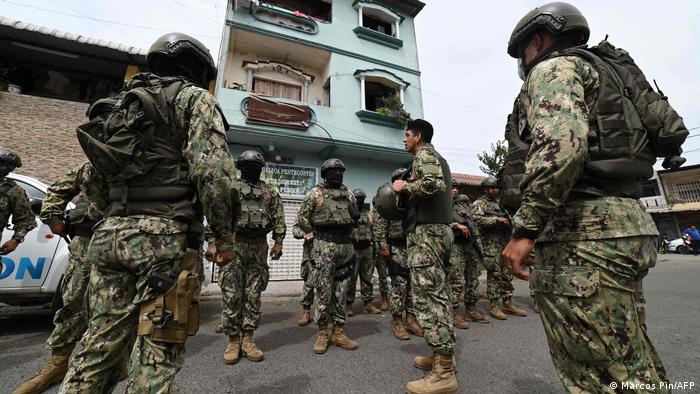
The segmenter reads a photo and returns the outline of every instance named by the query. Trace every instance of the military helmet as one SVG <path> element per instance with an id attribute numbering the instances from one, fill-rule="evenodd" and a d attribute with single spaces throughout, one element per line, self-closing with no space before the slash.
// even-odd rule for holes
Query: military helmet
<path id="1" fill-rule="evenodd" d="M 375 208 L 381 217 L 388 220 L 403 220 L 405 216 L 405 211 L 399 207 L 398 202 L 399 198 L 392 188 L 390 184 L 387 183 L 379 187 L 375 196 L 374 204 Z"/>
<path id="2" fill-rule="evenodd" d="M 483 180 L 482 179 L 481 186 L 483 188 L 496 188 L 498 187 L 498 183 L 496 178 L 492 176 L 488 176 L 488 177 Z"/>
<path id="3" fill-rule="evenodd" d="M 13 152 L 8 149 L 0 147 L 0 161 L 3 161 L 11 163 L 15 168 L 18 168 L 22 166 L 22 163 L 20 158 L 17 154 Z"/>
<path id="4" fill-rule="evenodd" d="M 352 192 L 355 198 L 359 200 L 365 200 L 366 198 L 366 194 L 364 190 L 359 188 L 355 189 Z"/>
<path id="5" fill-rule="evenodd" d="M 205 78 L 210 81 L 214 79 L 216 75 L 216 67 L 211 54 L 205 45 L 193 37 L 182 33 L 174 32 L 163 35 L 154 42 L 149 49 L 146 58 L 149 69 L 158 72 L 160 63 L 164 58 L 175 59 L 183 57 L 188 57 L 197 61 L 202 64 L 206 73 Z"/>
<path id="6" fill-rule="evenodd" d="M 469 197 L 467 195 L 463 194 L 459 194 L 456 198 L 456 202 L 458 203 L 462 203 L 467 204 L 471 203 L 471 201 Z"/>
<path id="7" fill-rule="evenodd" d="M 579 45 L 587 43 L 590 34 L 590 30 L 586 19 L 583 15 L 577 8 L 570 4 L 562 2 L 552 2 L 535 8 L 526 14 L 516 25 L 510 37 L 508 44 L 507 53 L 512 57 L 517 58 L 522 57 L 523 45 L 525 40 L 535 31 L 542 28 L 555 35 L 572 32 L 579 32 L 580 36 L 578 42 Z"/>
<path id="8" fill-rule="evenodd" d="M 391 179 L 393 181 L 403 177 L 408 171 L 408 169 L 406 168 L 400 168 L 393 171 Z"/>
<path id="9" fill-rule="evenodd" d="M 120 99 L 113 96 L 100 99 L 96 101 L 90 106 L 86 112 L 86 116 L 91 120 L 99 116 L 110 113 L 119 105 Z"/>
<path id="10" fill-rule="evenodd" d="M 252 162 L 257 163 L 264 167 L 265 165 L 265 161 L 263 155 L 259 152 L 255 150 L 248 150 L 241 153 L 238 157 L 236 163 L 236 167 L 239 168 L 239 163 L 246 162 Z"/>
<path id="11" fill-rule="evenodd" d="M 346 168 L 344 164 L 340 159 L 334 158 L 330 158 L 323 162 L 322 166 L 321 167 L 321 173 L 322 177 L 326 170 L 335 168 L 339 168 L 343 170 L 345 172 Z"/>

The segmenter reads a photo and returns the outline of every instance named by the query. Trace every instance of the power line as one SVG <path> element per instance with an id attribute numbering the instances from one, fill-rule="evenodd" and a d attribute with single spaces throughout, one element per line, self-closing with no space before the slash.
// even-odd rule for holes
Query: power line
<path id="1" fill-rule="evenodd" d="M 172 0 L 176 3 L 200 16 L 213 22 L 218 25 L 221 22 L 210 17 L 200 12 L 196 9 L 189 6 L 179 0 Z"/>

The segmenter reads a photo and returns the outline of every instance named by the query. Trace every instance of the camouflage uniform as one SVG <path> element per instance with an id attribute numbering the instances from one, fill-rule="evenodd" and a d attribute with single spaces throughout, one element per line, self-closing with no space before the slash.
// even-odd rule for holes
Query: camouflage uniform
<path id="1" fill-rule="evenodd" d="M 1 178 L 0 183 L 0 236 L 9 222 L 10 216 L 12 216 L 12 221 L 14 228 L 13 238 L 18 239 L 22 239 L 33 229 L 37 227 L 34 213 L 31 211 L 30 202 L 25 191 L 13 181 L 7 178 Z"/>
<path id="2" fill-rule="evenodd" d="M 326 325 L 332 323 L 344 325 L 346 320 L 345 307 L 347 293 L 351 275 L 354 270 L 354 250 L 350 236 L 352 224 L 335 226 L 328 224 L 322 229 L 317 222 L 317 217 L 324 216 L 332 221 L 331 215 L 318 215 L 323 209 L 324 204 L 329 204 L 332 195 L 339 195 L 337 201 L 343 199 L 348 204 L 356 204 L 353 194 L 343 185 L 338 189 L 329 188 L 324 182 L 313 188 L 306 196 L 298 212 L 297 224 L 304 233 L 314 233 L 314 238 L 311 257 L 312 257 L 311 282 L 314 286 L 316 299 L 315 320 L 319 325 Z M 327 233 L 332 230 L 336 233 Z"/>
<path id="3" fill-rule="evenodd" d="M 493 213 L 503 211 L 499 202 L 491 199 L 484 194 L 472 204 L 472 216 L 474 220 L 478 225 L 482 239 L 484 257 L 483 261 L 484 267 L 487 271 L 487 292 L 489 300 L 493 301 L 501 301 L 510 299 L 513 295 L 512 274 L 500 257 L 501 252 L 508 242 L 510 238 L 510 228 L 503 225 L 496 220 L 498 216 Z"/>
<path id="4" fill-rule="evenodd" d="M 572 392 L 614 392 L 608 383 L 655 384 L 666 380 L 665 371 L 647 335 L 643 310 L 642 280 L 656 261 L 655 239 L 658 233 L 652 218 L 637 200 L 617 197 L 579 198 L 569 193 L 582 174 L 588 151 L 589 113 L 597 98 L 599 79 L 597 71 L 588 63 L 577 57 L 566 56 L 543 61 L 533 68 L 519 95 L 521 108 L 520 131 L 527 123 L 532 131 L 533 142 L 527 157 L 525 176 L 522 183 L 523 197 L 522 205 L 514 218 L 514 227 L 539 233 L 535 249 L 538 263 L 531 277 L 531 284 L 547 336 L 554 365 L 566 389 Z"/>
<path id="5" fill-rule="evenodd" d="M 300 270 L 300 274 L 303 281 L 303 285 L 301 299 L 301 304 L 304 309 L 310 309 L 314 299 L 314 289 L 313 285 L 310 281 L 310 273 L 312 265 L 311 254 L 313 246 L 313 240 L 308 241 L 304 240 L 302 260 Z M 299 226 L 297 222 L 292 228 L 294 239 L 304 239 L 304 233 Z"/>
<path id="6" fill-rule="evenodd" d="M 452 223 L 452 228 L 455 235 L 455 240 L 452 246 L 450 257 L 450 270 L 448 274 L 448 281 L 451 291 L 451 300 L 453 308 L 459 308 L 459 294 L 465 290 L 465 279 L 466 267 L 468 263 L 467 259 L 468 239 L 464 238 L 461 232 L 458 228 L 459 223 Z M 467 205 L 455 202 L 454 206 L 454 210 L 457 216 L 467 216 L 469 212 L 469 208 Z"/>
<path id="7" fill-rule="evenodd" d="M 261 292 L 265 290 L 269 280 L 267 232 L 272 229 L 272 238 L 274 243 L 281 246 L 286 233 L 283 204 L 280 196 L 276 190 L 261 180 L 256 184 L 251 184 L 244 180 L 240 180 L 241 185 L 240 192 L 242 211 L 235 229 L 236 233 L 236 243 L 234 249 L 236 255 L 235 260 L 221 268 L 220 283 L 223 307 L 222 314 L 222 325 L 226 333 L 230 336 L 238 336 L 244 331 L 254 331 L 258 326 L 260 318 Z M 250 222 L 259 227 L 261 220 L 259 215 L 247 214 L 254 209 L 246 209 L 246 199 L 250 199 L 253 194 L 259 201 L 254 203 L 257 211 L 264 211 L 263 215 L 268 215 L 268 224 L 264 230 L 253 230 L 244 223 Z M 245 190 L 252 190 L 248 194 Z"/>
<path id="8" fill-rule="evenodd" d="M 347 304 L 354 303 L 356 292 L 356 286 L 358 275 L 361 283 L 361 297 L 364 304 L 373 300 L 373 292 L 372 277 L 374 272 L 375 252 L 372 243 L 372 234 L 373 220 L 367 204 L 360 211 L 360 218 L 354 227 L 351 235 L 355 252 L 355 268 L 348 287 Z"/>
<path id="9" fill-rule="evenodd" d="M 121 355 L 131 353 L 129 379 L 126 392 L 170 392 L 175 375 L 182 365 L 184 356 L 184 343 L 168 343 L 154 340 L 148 336 L 138 336 L 132 351 L 128 348 L 129 338 L 136 331 L 141 304 L 154 299 L 158 294 L 146 283 L 154 271 L 174 277 L 181 271 L 181 262 L 186 250 L 188 225 L 180 221 L 151 215 L 113 216 L 107 214 L 107 218 L 97 226 L 87 256 L 94 264 L 90 277 L 91 320 L 81 342 L 83 348 L 73 358 L 60 393 L 87 392 L 111 392 L 119 380 L 119 366 Z M 222 250 L 233 250 L 233 235 L 231 215 L 235 202 L 233 198 L 235 169 L 227 144 L 223 119 L 216 107 L 216 99 L 204 89 L 190 85 L 180 90 L 171 104 L 175 115 L 176 130 L 185 142 L 181 149 L 182 163 L 186 164 L 191 182 L 196 190 L 218 247 Z"/>
<path id="10" fill-rule="evenodd" d="M 54 349 L 61 348 L 77 342 L 83 334 L 87 326 L 87 312 L 85 302 L 85 295 L 88 286 L 91 263 L 87 256 L 87 250 L 91 239 L 93 226 L 102 219 L 108 200 L 106 184 L 89 162 L 84 162 L 50 187 L 43 202 L 40 217 L 43 222 L 51 227 L 65 222 L 64 212 L 68 203 L 75 197 L 80 196 L 76 207 L 68 213 L 70 231 L 74 233 L 69 246 L 70 258 L 64 273 L 60 289 L 63 305 L 53 316 L 54 328 L 47 342 L 47 348 Z"/>
<path id="11" fill-rule="evenodd" d="M 401 316 L 404 311 L 411 314 L 415 314 L 412 302 L 410 276 L 406 246 L 406 235 L 402 228 L 402 221 L 390 221 L 377 215 L 374 223 L 373 230 L 374 237 L 378 250 L 389 249 L 391 256 L 391 260 L 386 264 L 390 268 L 391 284 L 391 293 L 390 311 L 393 316 Z M 392 226 L 394 226 L 394 231 L 390 231 Z M 401 236 L 396 236 L 401 232 Z"/>
<path id="12" fill-rule="evenodd" d="M 452 308 L 450 300 L 450 290 L 447 282 L 446 267 L 454 238 L 453 232 L 448 224 L 416 224 L 414 229 L 407 234 L 408 265 L 411 273 L 413 304 L 424 332 L 424 337 L 434 352 L 447 356 L 454 354 L 455 337 L 452 322 Z M 420 199 L 429 197 L 444 191 L 448 187 L 444 179 L 444 171 L 439 160 L 439 156 L 431 144 L 423 143 L 415 154 L 412 166 L 412 175 L 400 191 L 413 199 Z"/>
<path id="13" fill-rule="evenodd" d="M 388 280 L 390 276 L 388 270 L 387 263 L 383 259 L 379 258 L 378 259 L 376 245 L 375 243 L 375 249 L 374 264 L 377 272 L 378 278 L 378 284 L 379 290 L 381 295 L 385 296 L 390 293 L 390 288 Z M 380 217 L 374 206 L 370 214 L 373 221 Z"/>

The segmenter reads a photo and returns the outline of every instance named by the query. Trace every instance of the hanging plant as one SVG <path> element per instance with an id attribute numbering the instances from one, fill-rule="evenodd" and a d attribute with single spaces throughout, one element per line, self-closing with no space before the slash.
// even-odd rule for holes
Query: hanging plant
<path id="1" fill-rule="evenodd" d="M 408 122 L 412 119 L 410 113 L 404 110 L 404 106 L 400 99 L 398 95 L 393 94 L 388 96 L 380 98 L 379 101 L 379 106 L 376 111 L 380 115 L 396 119 L 401 125 L 405 127 Z"/>

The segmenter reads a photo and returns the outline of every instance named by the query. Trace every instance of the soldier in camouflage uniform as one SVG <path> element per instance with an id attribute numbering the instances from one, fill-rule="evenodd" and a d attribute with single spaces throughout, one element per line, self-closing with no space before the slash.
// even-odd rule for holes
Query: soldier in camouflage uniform
<path id="1" fill-rule="evenodd" d="M 306 234 L 313 234 L 311 282 L 314 284 L 316 299 L 315 319 L 318 325 L 318 337 L 313 346 L 315 354 L 322 354 L 326 352 L 329 344 L 328 323 L 334 322 L 330 342 L 346 350 L 354 350 L 358 347 L 357 343 L 346 336 L 343 328 L 346 321 L 345 304 L 350 278 L 354 270 L 354 251 L 351 239 L 352 228 L 360 216 L 353 194 L 342 184 L 345 166 L 339 159 L 328 159 L 322 165 L 321 172 L 324 182 L 318 184 L 307 194 L 298 212 L 297 222 L 301 230 Z"/>
<path id="2" fill-rule="evenodd" d="M 310 272 L 313 264 L 311 259 L 311 255 L 313 247 L 313 234 L 305 234 L 300 228 L 298 223 L 295 223 L 292 229 L 292 232 L 295 239 L 303 239 L 303 251 L 300 272 L 303 283 L 301 299 L 302 311 L 300 316 L 297 322 L 299 326 L 305 326 L 311 323 L 311 309 L 314 299 L 314 287 L 310 280 Z"/>
<path id="3" fill-rule="evenodd" d="M 510 39 L 508 53 L 522 63 L 524 82 L 511 119 L 516 122 L 508 129 L 510 150 L 518 137 L 530 145 L 522 151 L 527 152 L 521 186 L 522 204 L 513 219 L 513 238 L 502 254 L 519 276 L 526 277 L 520 270 L 534 248 L 537 263 L 530 279 L 548 340 L 554 365 L 565 388 L 571 393 L 668 392 L 661 384 L 667 381 L 663 366 L 647 334 L 643 310 L 642 280 L 656 261 L 655 245 L 658 232 L 651 217 L 637 199 L 641 192 L 641 179 L 632 172 L 641 165 L 619 150 L 610 153 L 618 155 L 616 167 L 610 169 L 598 155 L 598 149 L 606 149 L 596 137 L 610 135 L 601 112 L 594 112 L 605 104 L 613 114 L 617 110 L 610 104 L 627 100 L 618 93 L 608 95 L 609 72 L 577 55 L 566 55 L 568 49 L 586 43 L 589 33 L 587 22 L 578 9 L 566 3 L 550 3 L 531 11 L 519 22 Z M 626 107 L 617 126 L 627 128 L 631 120 Z M 655 158 L 653 153 L 644 163 L 646 173 L 651 175 Z M 678 124 L 681 144 L 688 132 L 682 122 Z M 637 390 L 623 390 L 625 384 L 641 388 Z M 600 171 L 588 172 L 598 164 Z M 665 100 L 656 103 L 665 106 Z M 653 385 L 657 389 L 644 389 Z"/>
<path id="4" fill-rule="evenodd" d="M 253 362 L 263 361 L 263 353 L 253 341 L 253 332 L 258 327 L 260 318 L 261 294 L 266 288 L 269 278 L 267 234 L 271 231 L 274 244 L 268 253 L 272 260 L 277 260 L 281 257 L 283 240 L 286 234 L 286 228 L 282 200 L 277 191 L 259 178 L 265 163 L 262 153 L 250 150 L 242 153 L 235 164 L 240 171 L 239 190 L 241 213 L 235 225 L 235 258 L 233 262 L 222 267 L 219 284 L 222 290 L 222 325 L 229 338 L 227 347 L 224 354 L 224 363 L 229 364 L 237 363 L 241 354 Z"/>
<path id="5" fill-rule="evenodd" d="M 13 237 L 0 246 L 0 255 L 6 255 L 14 251 L 20 243 L 22 243 L 27 233 L 36 227 L 35 215 L 33 213 L 30 206 L 30 202 L 25 191 L 14 182 L 5 177 L 16 168 L 21 167 L 22 163 L 18 155 L 7 149 L 0 147 L 0 237 L 8 224 L 10 216 L 12 216 L 13 230 Z"/>
<path id="6" fill-rule="evenodd" d="M 401 340 L 406 340 L 410 339 L 409 333 L 419 336 L 423 336 L 422 330 L 418 324 L 412 302 L 410 276 L 406 246 L 406 233 L 403 228 L 402 220 L 391 220 L 384 218 L 377 212 L 374 222 L 373 233 L 378 250 L 378 258 L 385 261 L 391 277 L 391 298 L 390 309 L 392 316 L 392 326 L 395 337 Z M 394 171 L 391 182 L 402 177 L 408 170 L 403 167 Z M 405 320 L 401 320 L 405 310 Z"/>
<path id="7" fill-rule="evenodd" d="M 349 284 L 346 305 L 346 316 L 353 316 L 352 307 L 356 293 L 356 286 L 358 275 L 361 283 L 361 295 L 364 306 L 364 312 L 372 314 L 378 314 L 382 311 L 372 304 L 373 294 L 372 278 L 374 270 L 375 254 L 373 243 L 372 229 L 373 225 L 373 218 L 370 212 L 369 204 L 365 204 L 366 194 L 363 189 L 355 189 L 353 192 L 361 216 L 353 228 L 351 236 L 355 252 L 355 269 Z"/>
<path id="8" fill-rule="evenodd" d="M 429 122 L 419 119 L 408 123 L 404 139 L 405 148 L 414 155 L 410 177 L 408 181 L 400 179 L 394 181 L 392 185 L 393 190 L 409 201 L 410 209 L 406 220 L 408 257 L 408 265 L 410 269 L 413 300 L 413 304 L 424 332 L 424 337 L 433 350 L 432 356 L 423 357 L 419 356 L 414 362 L 417 366 L 430 366 L 430 372 L 422 379 L 410 382 L 406 386 L 407 393 L 430 393 L 434 392 L 453 393 L 458 392 L 458 385 L 454 369 L 454 353 L 455 339 L 452 323 L 452 308 L 450 302 L 450 291 L 446 276 L 446 266 L 449 262 L 449 255 L 454 238 L 450 225 L 452 220 L 451 175 L 448 163 L 435 150 L 431 143 L 433 129 Z"/>
<path id="9" fill-rule="evenodd" d="M 185 335 L 193 330 L 195 313 L 177 312 L 180 318 L 154 314 L 168 311 L 156 304 L 156 300 L 170 300 L 163 295 L 167 281 L 177 277 L 177 293 L 173 284 L 167 293 L 181 295 L 179 283 L 183 283 L 183 298 L 187 303 L 195 291 L 197 280 L 190 274 L 194 268 L 199 240 L 188 242 L 188 222 L 200 220 L 194 201 L 200 201 L 218 248 L 212 260 L 224 265 L 233 259 L 233 212 L 238 199 L 234 187 L 235 168 L 228 149 L 225 121 L 213 96 L 205 89 L 217 71 L 207 49 L 197 40 L 184 34 L 170 33 L 158 39 L 149 50 L 147 60 L 151 73 L 136 74 L 118 109 L 104 122 L 90 122 L 78 128 L 78 138 L 93 166 L 108 182 L 111 205 L 105 213 L 106 219 L 97 226 L 88 249 L 88 259 L 94 264 L 90 276 L 90 323 L 81 341 L 82 349 L 72 359 L 60 393 L 112 391 L 119 379 L 121 355 L 132 353 L 126 392 L 171 392 L 173 379 L 183 363 Z M 150 136 L 148 156 L 139 150 L 146 134 Z M 129 339 L 138 329 L 138 335 L 133 349 L 129 349 Z"/>
<path id="10" fill-rule="evenodd" d="M 517 307 L 512 303 L 513 287 L 512 282 L 513 276 L 508 268 L 501 259 L 500 254 L 510 238 L 511 224 L 508 216 L 498 200 L 499 192 L 496 177 L 487 177 L 481 184 L 484 194 L 472 204 L 472 214 L 474 221 L 478 224 L 483 241 L 484 253 L 484 265 L 487 271 L 487 293 L 491 304 L 490 315 L 499 320 L 507 320 L 506 313 L 517 316 L 526 316 L 528 312 Z M 498 304 L 503 302 L 503 308 Z"/>
<path id="11" fill-rule="evenodd" d="M 463 301 L 465 305 L 465 317 L 475 322 L 486 324 L 490 323 L 489 319 L 476 308 L 476 304 L 479 299 L 479 294 L 478 290 L 483 256 L 483 248 L 482 239 L 478 227 L 472 218 L 471 203 L 469 197 L 463 194 L 458 194 L 455 200 L 455 205 L 460 207 L 460 218 L 466 219 L 472 241 L 468 245 L 463 251 L 465 260 Z"/>
<path id="12" fill-rule="evenodd" d="M 382 311 L 387 311 L 390 307 L 389 297 L 391 290 L 389 284 L 389 279 L 390 275 L 388 269 L 387 261 L 379 256 L 375 240 L 375 246 L 374 265 L 376 269 L 378 278 L 378 285 L 381 298 L 381 302 L 378 308 Z M 373 206 L 370 216 L 373 222 L 379 215 L 375 208 Z"/>

